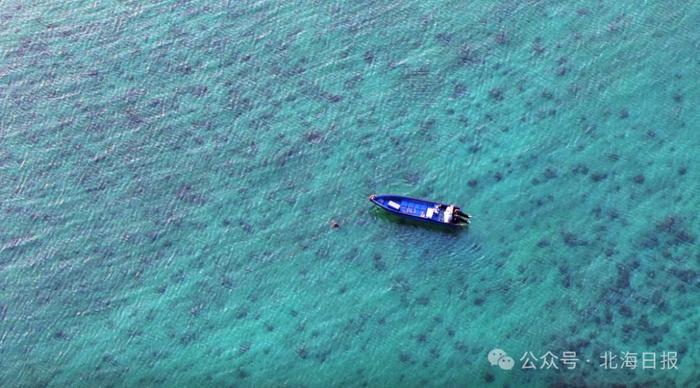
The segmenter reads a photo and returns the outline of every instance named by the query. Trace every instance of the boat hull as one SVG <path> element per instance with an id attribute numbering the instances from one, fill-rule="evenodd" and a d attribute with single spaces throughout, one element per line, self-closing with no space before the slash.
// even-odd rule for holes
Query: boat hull
<path id="1" fill-rule="evenodd" d="M 370 195 L 369 200 L 379 207 L 392 214 L 402 218 L 418 222 L 447 227 L 453 229 L 459 229 L 467 226 L 467 223 L 458 223 L 446 222 L 443 218 L 443 214 L 434 210 L 438 208 L 445 208 L 449 206 L 448 204 L 439 202 L 397 195 Z"/>

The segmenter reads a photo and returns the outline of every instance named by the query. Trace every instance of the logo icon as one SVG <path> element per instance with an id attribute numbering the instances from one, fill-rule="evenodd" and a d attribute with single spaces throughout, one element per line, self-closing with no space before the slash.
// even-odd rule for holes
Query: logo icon
<path id="1" fill-rule="evenodd" d="M 509 357 L 506 352 L 501 349 L 495 348 L 488 353 L 488 359 L 489 363 L 493 366 L 498 365 L 501 369 L 506 370 L 511 370 L 514 366 L 515 362 L 514 362 L 513 358 Z"/>

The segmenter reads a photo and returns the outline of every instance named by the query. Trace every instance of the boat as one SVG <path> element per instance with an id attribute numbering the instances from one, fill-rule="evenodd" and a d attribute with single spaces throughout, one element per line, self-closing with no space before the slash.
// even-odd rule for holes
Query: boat
<path id="1" fill-rule="evenodd" d="M 374 194 L 369 196 L 369 200 L 376 205 L 393 214 L 403 218 L 456 228 L 466 227 L 470 222 L 470 215 L 464 212 L 456 205 L 397 195 L 380 195 Z"/>

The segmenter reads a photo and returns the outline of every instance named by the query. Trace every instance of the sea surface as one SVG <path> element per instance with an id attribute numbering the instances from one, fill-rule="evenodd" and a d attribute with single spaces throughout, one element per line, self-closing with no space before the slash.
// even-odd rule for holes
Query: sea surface
<path id="1" fill-rule="evenodd" d="M 296 387 L 440 387 L 606 385 L 695 387 L 700 379 L 700 81 L 700 6 L 692 2 L 660 1 L 205 1 L 33 1 L 0 0 L 0 385 L 11 387 L 177 386 Z M 375 209 L 366 197 L 373 193 L 395 193 L 461 204 L 474 217 L 470 230 L 455 233 L 403 223 Z M 610 351 L 618 362 L 638 354 L 637 368 L 604 369 L 604 357 Z M 515 361 L 511 371 L 490 363 L 487 354 L 498 347 Z M 524 369 L 529 352 L 538 359 L 549 352 L 557 357 L 558 370 L 536 359 L 535 369 Z M 575 352 L 578 362 L 572 370 L 562 363 L 563 352 Z M 655 354 L 655 368 L 642 368 L 642 353 Z"/>

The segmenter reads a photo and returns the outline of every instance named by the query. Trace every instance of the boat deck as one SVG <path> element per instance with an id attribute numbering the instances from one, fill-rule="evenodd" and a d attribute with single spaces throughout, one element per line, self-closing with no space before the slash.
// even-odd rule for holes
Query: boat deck
<path id="1" fill-rule="evenodd" d="M 370 201 L 391 212 L 404 217 L 428 221 L 434 223 L 452 226 L 463 226 L 469 223 L 458 222 L 454 222 L 453 213 L 455 210 L 460 211 L 455 206 L 437 202 L 395 195 L 370 195 Z"/>

